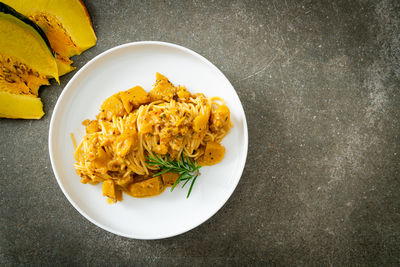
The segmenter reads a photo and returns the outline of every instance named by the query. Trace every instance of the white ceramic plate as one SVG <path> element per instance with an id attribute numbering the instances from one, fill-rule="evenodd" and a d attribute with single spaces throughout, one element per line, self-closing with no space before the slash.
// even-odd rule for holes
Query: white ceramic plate
<path id="1" fill-rule="evenodd" d="M 240 179 L 246 160 L 248 144 L 248 136 L 246 120 L 242 105 L 233 87 L 224 75 L 210 62 L 198 54 L 186 48 L 172 44 L 160 42 L 137 42 L 118 46 L 99 55 L 84 66 L 68 83 L 58 100 L 50 123 L 49 140 L 50 157 L 54 173 L 63 192 L 73 206 L 87 219 L 101 228 L 121 236 L 139 239 L 158 239 L 174 236 L 190 230 L 207 220 L 219 210 L 232 194 Z M 201 168 L 201 174 L 197 180 L 190 197 L 186 200 L 187 188 L 182 189 L 177 187 L 172 193 L 167 189 L 159 196 L 148 198 L 133 198 L 124 194 L 124 201 L 110 205 L 102 195 L 101 185 L 94 186 L 80 183 L 80 178 L 75 172 L 73 165 L 75 161 L 73 156 L 74 150 L 70 135 L 71 131 L 79 143 L 85 133 L 81 122 L 86 119 L 94 119 L 103 101 L 114 93 L 139 85 L 149 91 L 154 83 L 156 71 L 162 73 L 176 85 L 185 85 L 191 93 L 202 92 L 208 97 L 217 96 L 224 98 L 231 112 L 231 118 L 234 126 L 222 142 L 226 149 L 226 155 L 222 162 L 214 166 Z"/>

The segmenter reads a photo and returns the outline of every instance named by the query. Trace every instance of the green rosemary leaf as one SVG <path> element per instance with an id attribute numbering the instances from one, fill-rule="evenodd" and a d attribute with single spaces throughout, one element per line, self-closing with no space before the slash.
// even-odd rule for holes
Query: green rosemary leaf
<path id="1" fill-rule="evenodd" d="M 146 157 L 146 164 L 153 166 L 157 166 L 160 168 L 160 172 L 159 172 L 152 177 L 155 177 L 161 175 L 167 172 L 174 172 L 180 174 L 178 178 L 172 186 L 171 191 L 173 191 L 176 186 L 181 182 L 184 182 L 182 188 L 191 180 L 191 184 L 188 193 L 187 198 L 189 197 L 195 182 L 197 178 L 200 173 L 199 170 L 202 167 L 198 165 L 196 161 L 189 157 L 185 156 L 182 151 L 180 159 L 176 160 L 171 160 L 167 153 L 164 158 L 154 153 Z"/>
<path id="2" fill-rule="evenodd" d="M 154 177 L 158 176 L 165 173 L 169 171 L 169 169 L 165 169 L 161 171 L 153 176 Z"/>
<path id="3" fill-rule="evenodd" d="M 183 185 L 182 184 L 182 189 L 190 180 L 191 179 L 186 179 Z"/>
<path id="4" fill-rule="evenodd" d="M 194 184 L 198 176 L 197 174 L 192 180 L 191 187 L 190 185 L 189 191 L 187 197 L 188 199 L 190 195 Z"/>

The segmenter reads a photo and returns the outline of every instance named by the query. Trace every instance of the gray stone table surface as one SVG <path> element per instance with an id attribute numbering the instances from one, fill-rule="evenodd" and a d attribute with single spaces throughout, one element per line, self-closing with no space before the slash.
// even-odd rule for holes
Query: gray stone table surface
<path id="1" fill-rule="evenodd" d="M 41 89 L 40 95 L 44 102 L 46 115 L 40 120 L 0 120 L 0 264 L 87 265 L 240 265 L 400 265 L 400 1 L 377 1 L 123 1 L 85 0 L 98 38 L 98 44 L 73 60 L 78 69 L 95 56 L 112 47 L 133 41 L 156 40 L 179 44 L 198 52 L 220 68 L 233 85 L 241 100 L 248 120 L 249 136 L 248 158 L 241 180 L 232 196 L 218 213 L 202 225 L 184 234 L 164 240 L 147 241 L 124 238 L 104 231 L 88 221 L 76 211 L 63 194 L 52 172 L 48 151 L 48 129 L 54 106 L 64 87 L 77 71 L 62 76 L 60 85 L 54 83 Z"/>

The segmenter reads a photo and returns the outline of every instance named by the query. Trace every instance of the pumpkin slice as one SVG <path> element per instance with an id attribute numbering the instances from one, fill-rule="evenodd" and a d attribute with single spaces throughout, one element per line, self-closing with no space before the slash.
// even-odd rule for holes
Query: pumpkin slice
<path id="1" fill-rule="evenodd" d="M 0 117 L 11 118 L 38 119 L 43 116 L 42 104 L 39 98 L 36 98 L 38 94 L 38 90 L 41 85 L 49 84 L 48 79 L 54 77 L 58 82 L 58 70 L 55 58 L 53 54 L 49 43 L 43 31 L 35 24 L 27 18 L 20 14 L 10 7 L 0 2 L 0 98 Z"/>
<path id="2" fill-rule="evenodd" d="M 92 26 L 91 21 L 85 6 L 80 0 L 59 0 L 55 1 L 47 0 L 3 0 L 3 2 L 14 8 L 19 12 L 28 17 L 42 28 L 50 42 L 52 48 L 56 53 L 58 69 L 60 75 L 67 73 L 76 68 L 71 66 L 72 62 L 69 58 L 75 55 L 78 55 L 89 48 L 95 45 L 97 39 Z"/>
<path id="3" fill-rule="evenodd" d="M 204 154 L 203 155 L 198 161 L 200 165 L 205 166 L 210 166 L 219 163 L 224 158 L 225 152 L 225 148 L 220 144 L 219 143 L 210 141 L 211 142 L 207 142 L 207 143 Z"/>
<path id="4" fill-rule="evenodd" d="M 28 95 L 21 95 L 13 94 L 8 92 L 0 91 L 0 117 L 7 118 L 18 119 L 16 118 L 29 119 L 40 119 L 44 114 L 42 107 L 42 103 L 40 99 L 36 97 Z"/>
<path id="5" fill-rule="evenodd" d="M 128 190 L 125 192 L 132 196 L 137 198 L 154 196 L 159 194 L 163 192 L 164 189 L 163 184 L 161 177 L 154 177 L 149 179 L 129 185 Z"/>
<path id="6" fill-rule="evenodd" d="M 9 56 L 18 60 L 18 61 L 36 71 L 40 74 L 49 77 L 53 77 L 58 80 L 58 72 L 57 65 L 47 40 L 42 31 L 36 25 L 8 6 L 0 2 L 0 54 L 4 56 Z"/>

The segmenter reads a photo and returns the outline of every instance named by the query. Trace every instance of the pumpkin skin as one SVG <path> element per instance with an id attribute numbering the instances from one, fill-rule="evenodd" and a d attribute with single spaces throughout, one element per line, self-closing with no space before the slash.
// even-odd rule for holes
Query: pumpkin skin
<path id="1" fill-rule="evenodd" d="M 20 14 L 10 7 L 0 2 L 0 109 L 0 117 L 11 118 L 40 119 L 44 114 L 40 98 L 37 98 L 38 90 L 41 85 L 49 84 L 48 79 L 54 77 L 58 82 L 58 70 L 55 57 L 52 52 L 48 41 L 45 35 L 41 29 L 27 18 Z"/>
<path id="2" fill-rule="evenodd" d="M 96 44 L 97 39 L 93 29 L 91 21 L 85 6 L 81 1 L 77 0 L 1 0 L 5 3 L 9 5 L 30 19 L 42 28 L 50 42 L 52 48 L 56 53 L 58 69 L 60 76 L 69 72 L 76 68 L 70 65 L 73 63 L 70 59 L 72 56 L 81 54 L 84 51 Z"/>

